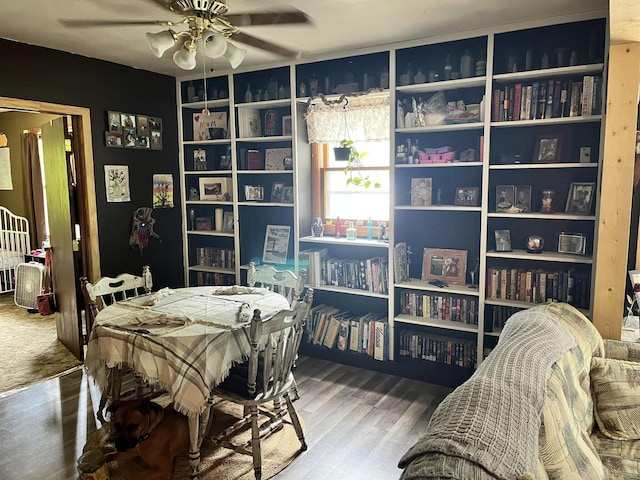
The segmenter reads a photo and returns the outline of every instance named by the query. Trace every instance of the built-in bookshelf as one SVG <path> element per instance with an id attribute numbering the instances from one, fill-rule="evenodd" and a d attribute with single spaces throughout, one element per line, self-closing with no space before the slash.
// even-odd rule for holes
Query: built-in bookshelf
<path id="1" fill-rule="evenodd" d="M 314 288 L 314 308 L 301 349 L 302 353 L 452 386 L 466 379 L 495 345 L 505 322 L 514 312 L 548 300 L 568 301 L 590 315 L 602 144 L 605 71 L 606 19 L 582 17 L 563 23 L 535 22 L 517 29 L 494 28 L 466 37 L 407 42 L 360 55 L 292 62 L 272 68 L 207 77 L 209 99 L 202 98 L 203 78 L 179 78 L 182 190 L 184 209 L 185 280 L 190 286 L 204 282 L 244 283 L 243 271 L 250 261 L 262 262 L 267 225 L 287 226 L 290 232 L 282 268 L 308 268 L 308 285 Z M 307 141 L 304 114 L 308 103 L 320 93 L 331 99 L 373 90 L 390 95 L 391 111 L 389 164 L 392 178 L 388 242 L 360 237 L 353 241 L 327 232 L 321 237 L 310 236 L 313 215 L 311 147 Z M 205 106 L 226 123 L 225 133 L 207 129 L 208 138 L 203 138 L 194 119 Z M 464 270 L 450 279 L 427 251 L 456 251 L 451 256 Z M 202 251 L 233 252 L 233 265 L 204 265 L 200 259 Z M 203 181 L 223 179 L 228 196 L 200 198 Z M 220 208 L 234 228 L 216 230 L 215 215 Z M 406 267 L 394 254 L 399 243 L 410 248 Z M 190 218 L 211 218 L 211 230 L 191 224 Z M 383 353 L 375 354 L 376 323 Z M 444 280 L 446 287 L 429 283 L 432 278 Z M 542 249 L 529 248 L 542 237 Z"/>

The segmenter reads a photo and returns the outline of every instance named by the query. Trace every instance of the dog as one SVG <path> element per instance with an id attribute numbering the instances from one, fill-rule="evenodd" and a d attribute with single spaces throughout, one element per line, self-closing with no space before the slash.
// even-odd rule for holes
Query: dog
<path id="1" fill-rule="evenodd" d="M 110 452 L 106 454 L 106 462 L 130 460 L 139 457 L 149 467 L 150 471 L 131 478 L 141 480 L 171 480 L 173 469 L 173 462 L 176 456 L 185 453 L 189 450 L 189 430 L 187 417 L 177 412 L 170 406 L 164 409 L 159 405 L 147 399 L 140 399 L 127 401 L 116 401 L 107 408 L 107 412 L 111 412 L 111 422 L 112 436 L 115 432 L 115 444 L 116 452 Z"/>

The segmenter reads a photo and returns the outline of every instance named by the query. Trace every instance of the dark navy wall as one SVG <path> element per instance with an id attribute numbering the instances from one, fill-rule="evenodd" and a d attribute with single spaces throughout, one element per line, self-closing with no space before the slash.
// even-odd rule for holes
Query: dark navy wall
<path id="1" fill-rule="evenodd" d="M 154 288 L 183 286 L 183 270 L 178 155 L 176 95 L 175 78 L 63 52 L 0 39 L 0 96 L 85 107 L 90 109 L 94 160 L 102 274 L 111 276 L 121 272 L 141 273 L 143 265 L 150 264 L 154 279 Z M 104 139 L 107 110 L 161 117 L 163 124 L 163 150 L 157 151 L 106 147 Z M 154 173 L 172 174 L 174 179 L 174 208 L 154 210 L 155 230 L 162 240 L 151 239 L 143 253 L 131 249 L 128 243 L 134 210 L 141 206 L 152 206 L 152 177 Z M 104 179 L 104 165 L 128 165 L 130 177 L 131 202 L 107 203 Z"/>

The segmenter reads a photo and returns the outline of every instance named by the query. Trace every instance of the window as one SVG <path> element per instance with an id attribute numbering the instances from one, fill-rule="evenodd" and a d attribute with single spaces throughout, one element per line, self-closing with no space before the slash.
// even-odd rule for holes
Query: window
<path id="1" fill-rule="evenodd" d="M 305 115 L 314 164 L 313 176 L 314 216 L 323 218 L 328 221 L 337 219 L 361 221 L 365 224 L 370 217 L 376 225 L 380 222 L 388 223 L 390 214 L 390 157 L 391 153 L 389 137 L 390 125 L 390 101 L 388 92 L 377 92 L 372 94 L 348 96 L 344 95 L 335 101 L 322 98 L 321 101 L 309 104 Z M 380 188 L 359 186 L 348 184 L 345 172 L 346 162 L 335 161 L 332 150 L 344 139 L 352 140 L 359 152 L 368 152 L 359 171 L 362 176 L 380 184 Z"/>
<path id="2" fill-rule="evenodd" d="M 365 223 L 370 216 L 373 220 L 389 222 L 389 194 L 390 185 L 389 164 L 390 149 L 388 140 L 383 141 L 357 142 L 357 149 L 368 153 L 364 160 L 366 167 L 361 169 L 362 176 L 370 178 L 372 182 L 380 183 L 380 188 L 356 186 L 351 184 L 347 184 L 344 170 L 346 163 L 334 160 L 332 147 L 324 148 L 323 152 L 327 153 L 323 168 L 319 172 L 321 178 L 314 178 L 314 185 L 317 180 L 323 187 L 322 191 L 324 196 L 323 211 L 318 215 L 326 219 L 334 219 L 338 217 L 351 220 L 361 220 Z"/>

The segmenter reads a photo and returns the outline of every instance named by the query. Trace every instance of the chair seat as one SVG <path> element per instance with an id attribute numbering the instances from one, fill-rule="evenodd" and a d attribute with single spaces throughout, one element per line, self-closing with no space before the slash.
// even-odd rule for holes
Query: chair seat
<path id="1" fill-rule="evenodd" d="M 247 378 L 248 369 L 246 369 L 244 376 L 240 373 L 236 374 L 231 374 L 217 387 L 213 391 L 214 394 L 221 397 L 244 405 L 261 404 L 277 398 L 281 396 L 283 390 L 289 390 L 294 381 L 294 377 L 291 373 L 284 387 L 275 394 L 271 391 L 263 392 L 261 385 L 263 382 L 260 374 L 256 386 L 256 391 L 253 395 L 248 391 L 247 382 Z"/>

